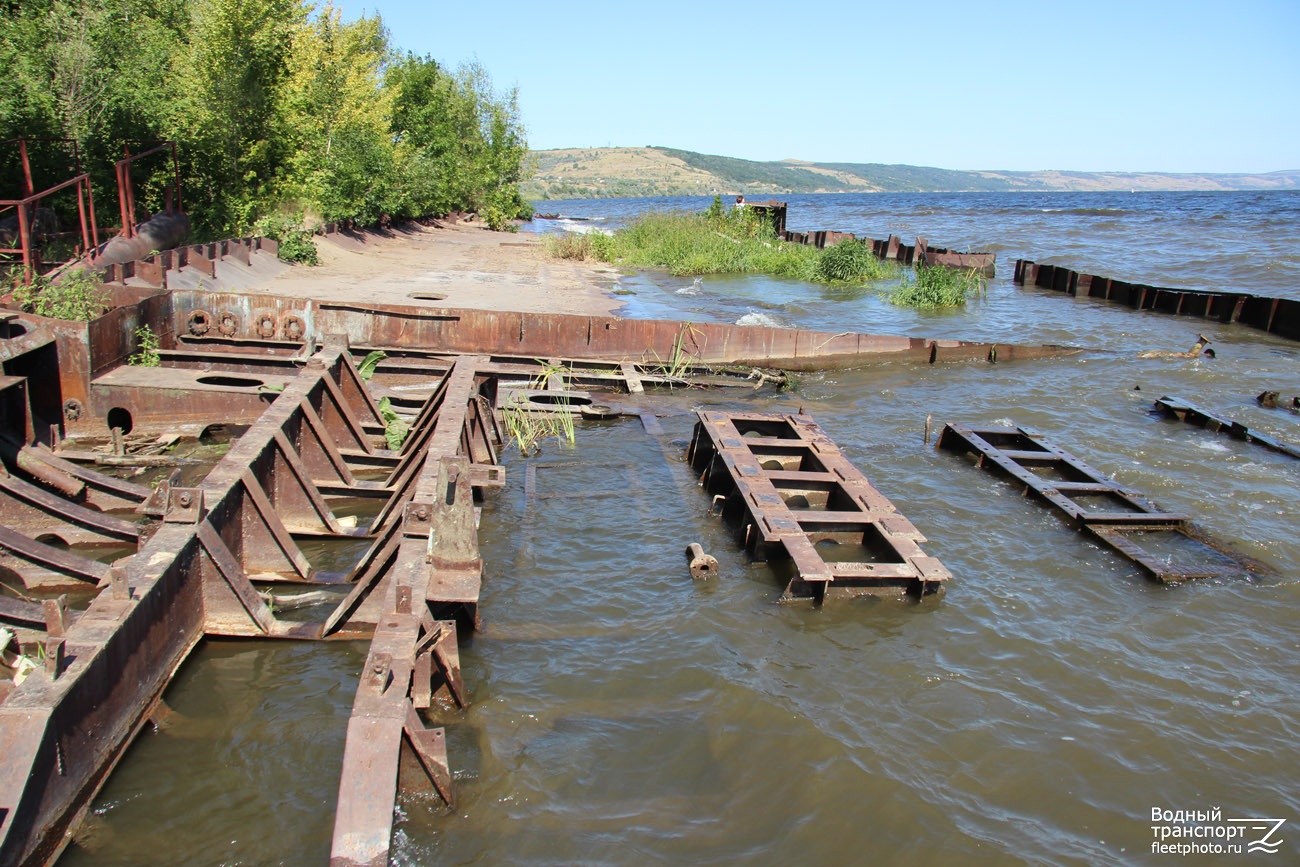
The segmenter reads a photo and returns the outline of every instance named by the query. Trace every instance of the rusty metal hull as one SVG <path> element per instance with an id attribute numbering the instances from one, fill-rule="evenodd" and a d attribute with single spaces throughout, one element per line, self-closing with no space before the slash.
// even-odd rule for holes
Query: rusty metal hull
<path id="1" fill-rule="evenodd" d="M 348 730 L 332 856 L 336 863 L 384 863 L 390 846 L 393 798 L 397 785 L 428 785 L 448 802 L 455 798 L 437 708 L 465 703 L 455 639 L 477 625 L 480 578 L 474 498 L 505 482 L 497 457 L 497 383 L 533 380 L 544 358 L 563 364 L 570 372 L 565 401 L 582 388 L 635 395 L 694 376 L 714 384 L 747 376 L 713 369 L 730 365 L 801 368 L 896 362 L 990 361 L 1053 356 L 1072 350 L 664 321 L 345 304 L 271 296 L 118 286 L 115 309 L 91 323 L 66 323 L 20 314 L 0 318 L 0 419 L 4 473 L 0 475 L 0 559 L 24 577 L 97 584 L 100 592 L 80 619 L 48 626 L 38 639 L 51 661 L 46 669 L 0 696 L 0 863 L 48 863 L 57 852 L 173 674 L 202 635 L 296 638 L 375 636 Z M 208 424 L 247 424 L 247 430 L 202 480 L 187 487 L 172 479 L 150 492 L 62 460 L 67 442 L 127 430 L 195 434 Z M 303 536 L 358 537 L 372 542 L 349 576 L 349 593 L 320 621 L 288 623 L 276 617 L 253 582 L 320 582 L 296 540 Z M 401 450 L 385 448 L 385 423 L 373 395 L 386 392 L 416 415 Z M 347 528 L 331 512 L 331 496 L 382 498 L 384 506 L 370 527 Z M 165 367 L 148 369 L 122 367 L 142 324 L 163 337 Z M 66 541 L 116 542 L 135 555 L 109 566 L 54 546 L 51 533 Z M 361 380 L 352 356 L 378 347 L 391 355 L 374 383 Z M 873 524 L 901 537 L 906 561 L 916 567 L 915 541 L 892 516 Z M 922 570 L 902 583 L 932 590 L 947 574 Z M 423 770 L 422 782 L 397 776 L 404 759 Z M 853 592 L 854 583 L 842 574 L 827 585 Z M 0 612 L 31 626 L 31 611 Z"/>

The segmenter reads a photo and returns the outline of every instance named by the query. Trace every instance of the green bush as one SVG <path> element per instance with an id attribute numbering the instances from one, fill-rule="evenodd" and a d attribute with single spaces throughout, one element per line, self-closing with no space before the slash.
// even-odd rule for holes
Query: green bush
<path id="1" fill-rule="evenodd" d="M 72 321 L 87 321 L 99 318 L 110 306 L 109 291 L 89 272 L 79 270 L 67 273 L 58 283 L 37 277 L 30 285 L 17 285 L 12 292 L 14 301 L 25 311 L 39 316 Z"/>
<path id="2" fill-rule="evenodd" d="M 313 230 L 305 226 L 302 214 L 291 216 L 283 215 L 262 217 L 255 222 L 252 230 L 254 234 L 275 240 L 279 246 L 278 256 L 282 261 L 311 265 L 319 264 L 319 255 L 313 240 Z"/>

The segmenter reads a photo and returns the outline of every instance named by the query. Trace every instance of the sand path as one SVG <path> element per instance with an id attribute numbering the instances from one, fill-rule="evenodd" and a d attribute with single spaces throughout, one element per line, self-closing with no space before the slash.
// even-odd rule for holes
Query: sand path
<path id="1" fill-rule="evenodd" d="M 321 300 L 499 310 L 605 315 L 613 313 L 622 303 L 611 294 L 618 272 L 607 266 L 552 259 L 543 252 L 540 239 L 533 234 L 493 232 L 475 224 L 450 224 L 435 228 L 411 224 L 386 235 L 367 233 L 362 241 L 343 234 L 316 239 L 321 265 L 293 267 L 261 284 L 256 292 Z"/>

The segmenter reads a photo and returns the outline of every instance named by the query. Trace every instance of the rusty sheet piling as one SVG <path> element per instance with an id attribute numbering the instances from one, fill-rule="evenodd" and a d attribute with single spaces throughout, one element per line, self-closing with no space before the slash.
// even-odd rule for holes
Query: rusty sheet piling
<path id="1" fill-rule="evenodd" d="M 1124 305 L 1139 311 L 1156 311 L 1176 315 L 1192 316 L 1224 323 L 1238 323 L 1293 340 L 1300 340 L 1300 301 L 1241 293 L 1174 289 L 1118 280 L 1112 278 L 1078 272 L 1064 267 L 1019 259 L 1015 265 L 1013 281 L 1017 284 L 1049 289 L 1079 298 L 1094 298 Z"/>
<path id="2" fill-rule="evenodd" d="M 1162 511 L 1139 492 L 1125 488 L 1033 432 L 1017 427 L 976 428 L 958 424 L 947 424 L 940 435 L 936 448 L 975 456 L 977 468 L 999 471 L 1068 517 L 1072 524 L 1120 553 L 1160 582 L 1175 583 L 1194 578 L 1221 578 L 1243 575 L 1247 566 L 1199 538 L 1186 515 Z"/>
<path id="3" fill-rule="evenodd" d="M 723 519 L 732 526 L 745 548 L 758 560 L 788 559 L 795 570 L 781 601 L 860 596 L 926 595 L 938 591 L 951 576 L 938 560 L 925 554 L 918 544 L 926 538 L 882 495 L 808 416 L 791 414 L 744 414 L 701 411 L 686 458 Z"/>

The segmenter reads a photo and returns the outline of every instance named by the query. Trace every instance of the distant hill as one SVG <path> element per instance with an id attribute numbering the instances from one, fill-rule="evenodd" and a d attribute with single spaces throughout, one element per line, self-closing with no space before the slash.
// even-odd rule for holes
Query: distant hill
<path id="1" fill-rule="evenodd" d="M 531 200 L 686 195 L 761 195 L 836 192 L 967 192 L 1155 190 L 1253 190 L 1300 189 L 1300 170 L 1253 174 L 1218 174 L 1039 171 L 961 171 L 929 167 L 867 163 L 817 163 L 794 160 L 764 162 L 709 155 L 665 147 L 597 148 L 534 151 L 529 155 L 535 173 L 522 189 Z"/>

